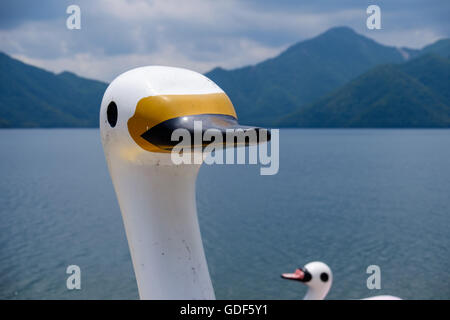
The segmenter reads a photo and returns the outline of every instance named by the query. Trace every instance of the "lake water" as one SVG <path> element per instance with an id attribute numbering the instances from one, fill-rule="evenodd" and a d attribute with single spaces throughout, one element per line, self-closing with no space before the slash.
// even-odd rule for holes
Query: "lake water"
<path id="1" fill-rule="evenodd" d="M 198 212 L 208 263 L 218 299 L 297 299 L 304 295 L 306 288 L 300 283 L 280 279 L 280 275 L 314 260 L 325 261 L 333 269 L 334 281 L 328 299 L 355 299 L 377 294 L 392 294 L 408 299 L 450 299 L 450 130 L 280 130 L 280 170 L 276 176 L 259 176 L 259 166 L 228 165 L 202 166 L 197 183 Z M 0 130 L 0 299 L 137 299 L 138 294 L 121 217 L 104 158 L 98 130 L 90 129 L 61 130 Z M 65 267 L 72 264 L 79 265 L 82 271 L 82 290 L 67 291 Z M 369 290 L 366 285 L 366 267 L 377 264 L 381 269 L 381 290 Z"/>

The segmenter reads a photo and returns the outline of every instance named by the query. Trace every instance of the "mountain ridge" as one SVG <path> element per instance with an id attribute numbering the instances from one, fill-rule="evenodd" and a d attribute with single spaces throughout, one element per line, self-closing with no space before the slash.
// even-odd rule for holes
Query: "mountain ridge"
<path id="1" fill-rule="evenodd" d="M 64 72 L 57 74 L 26 64 L 0 52 L 0 127 L 98 127 L 98 108 L 107 84 L 99 81 L 83 78 L 69 72 Z"/>
<path id="2" fill-rule="evenodd" d="M 450 56 L 450 39 L 441 39 L 419 50 L 386 46 L 357 33 L 348 27 L 335 27 L 315 37 L 294 44 L 276 56 L 253 65 L 227 70 L 218 66 L 205 74 L 214 81 L 230 96 L 241 122 L 245 124 L 271 126 L 275 125 L 286 126 L 293 123 L 300 123 L 287 118 L 294 115 L 299 116 L 303 111 L 324 98 L 377 66 L 389 64 L 401 64 L 427 53 L 436 53 L 444 57 Z M 56 74 L 21 62 L 0 52 L 0 127 L 98 127 L 98 110 L 104 91 L 108 84 L 100 81 L 87 79 L 67 71 Z M 433 90 L 434 97 L 440 101 L 448 98 L 448 82 L 442 82 L 438 92 Z M 426 66 L 417 67 L 417 73 L 413 78 L 425 78 L 432 82 L 434 75 L 427 72 Z M 414 81 L 410 79 L 403 84 L 413 85 Z M 395 70 L 399 77 L 403 77 L 399 70 Z M 437 88 L 438 83 L 434 83 L 432 88 Z M 394 71 L 385 73 L 392 76 Z"/>
<path id="3" fill-rule="evenodd" d="M 437 127 L 444 128 L 450 127 L 450 94 L 447 89 L 450 79 L 450 60 L 434 54 L 424 54 L 403 64 L 388 64 L 375 67 L 345 85 L 306 107 L 282 118 L 278 122 L 279 126 L 290 127 L 298 127 L 373 128 L 431 128 Z"/>
<path id="4" fill-rule="evenodd" d="M 373 40 L 358 34 L 348 27 L 335 27 L 313 38 L 294 44 L 275 57 L 268 59 L 253 66 L 249 66 L 228 71 L 223 69 L 216 69 L 205 74 L 218 84 L 231 98 L 242 122 L 260 125 L 270 125 L 272 119 L 313 101 L 341 85 L 375 65 L 388 62 L 403 62 L 404 58 L 397 48 L 382 45 L 377 43 Z M 263 109 L 266 117 L 259 115 Z M 262 121 L 254 121 L 255 118 Z"/>

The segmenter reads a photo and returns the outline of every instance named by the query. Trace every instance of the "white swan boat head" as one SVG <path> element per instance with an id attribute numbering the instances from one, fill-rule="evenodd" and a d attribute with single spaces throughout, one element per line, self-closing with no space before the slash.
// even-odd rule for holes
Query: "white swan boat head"
<path id="1" fill-rule="evenodd" d="M 201 74 L 185 69 L 157 66 L 150 66 L 131 70 L 117 77 L 107 88 L 101 104 L 100 115 L 100 131 L 105 155 L 122 214 L 141 299 L 211 299 L 215 297 L 205 257 L 197 219 L 195 183 L 200 164 L 174 164 L 170 153 L 176 143 L 171 140 L 173 131 L 181 127 L 192 133 L 196 130 L 194 121 L 202 121 L 202 131 L 213 128 L 223 133 L 230 128 L 241 128 L 245 130 L 255 130 L 261 142 L 260 128 L 239 126 L 233 105 L 227 95 L 213 82 Z M 203 147 L 205 143 L 192 140 L 192 147 Z"/>
<path id="2" fill-rule="evenodd" d="M 304 299 L 307 300 L 321 300 L 325 298 L 329 291 L 331 287 L 333 276 L 330 268 L 326 264 L 318 261 L 314 262 L 310 262 L 302 268 L 297 268 L 294 273 L 282 273 L 281 278 L 298 281 L 304 284 L 308 287 L 307 293 Z"/>
<path id="3" fill-rule="evenodd" d="M 280 276 L 285 279 L 298 281 L 304 284 L 309 288 L 303 300 L 324 300 L 332 286 L 333 276 L 331 269 L 327 264 L 319 261 L 307 263 L 303 268 L 298 268 L 292 273 L 284 273 Z M 363 300 L 401 300 L 397 297 L 388 295 L 373 296 L 375 297 L 366 298 Z"/>

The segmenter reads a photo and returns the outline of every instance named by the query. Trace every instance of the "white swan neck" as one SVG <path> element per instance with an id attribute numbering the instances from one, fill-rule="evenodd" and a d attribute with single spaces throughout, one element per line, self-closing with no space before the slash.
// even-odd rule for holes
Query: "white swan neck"
<path id="1" fill-rule="evenodd" d="M 326 286 L 319 288 L 308 287 L 308 290 L 306 294 L 303 299 L 304 300 L 324 300 L 327 295 L 329 291 L 330 287 L 324 287 Z"/>
<path id="2" fill-rule="evenodd" d="M 304 300 L 323 300 L 324 298 L 321 293 L 314 289 L 310 288 L 309 288 L 306 294 L 303 299 Z"/>
<path id="3" fill-rule="evenodd" d="M 200 166 L 172 166 L 156 164 L 137 164 L 116 159 L 109 159 L 111 174 L 121 209 L 141 299 L 214 299 L 215 297 L 203 248 L 197 217 L 195 191 L 195 181 Z"/>

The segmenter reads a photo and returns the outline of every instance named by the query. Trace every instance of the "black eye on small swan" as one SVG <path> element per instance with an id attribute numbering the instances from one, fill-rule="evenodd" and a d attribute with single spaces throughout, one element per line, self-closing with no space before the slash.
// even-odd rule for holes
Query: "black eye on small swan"
<path id="1" fill-rule="evenodd" d="M 326 273 L 321 273 L 320 278 L 323 282 L 327 282 L 329 278 L 328 274 Z"/>

